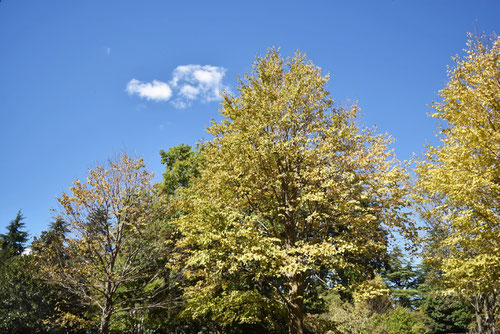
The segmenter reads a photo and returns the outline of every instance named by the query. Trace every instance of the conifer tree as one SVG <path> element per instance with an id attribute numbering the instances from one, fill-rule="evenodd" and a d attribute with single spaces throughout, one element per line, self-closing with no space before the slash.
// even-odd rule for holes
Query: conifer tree
<path id="1" fill-rule="evenodd" d="M 3 252 L 9 255 L 21 255 L 25 249 L 25 245 L 28 240 L 28 233 L 25 231 L 23 231 L 25 225 L 23 221 L 24 217 L 21 212 L 20 209 L 17 214 L 15 219 L 11 221 L 7 227 L 7 234 L 0 234 L 0 244 Z"/>

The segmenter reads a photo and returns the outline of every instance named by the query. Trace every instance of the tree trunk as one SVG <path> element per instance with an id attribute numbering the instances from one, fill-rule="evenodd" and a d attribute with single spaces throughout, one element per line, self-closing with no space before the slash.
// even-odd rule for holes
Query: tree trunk
<path id="1" fill-rule="evenodd" d="M 110 282 L 106 282 L 105 289 L 105 296 L 104 307 L 103 307 L 100 321 L 99 334 L 108 334 L 109 330 L 109 326 L 110 320 L 113 310 L 113 306 L 111 293 L 112 287 L 111 289 L 111 284 Z"/>
<path id="2" fill-rule="evenodd" d="M 491 334 L 496 334 L 495 313 L 496 293 L 492 292 L 493 293 L 485 294 L 484 298 L 484 302 L 485 332 Z"/>
<path id="3" fill-rule="evenodd" d="M 304 330 L 304 318 L 303 303 L 304 295 L 302 279 L 302 275 L 296 274 L 290 277 L 289 305 L 288 306 L 290 315 L 289 324 L 289 334 L 303 334 Z"/>
<path id="4" fill-rule="evenodd" d="M 482 319 L 481 316 L 481 303 L 480 299 L 481 297 L 478 293 L 475 297 L 474 310 L 475 311 L 476 325 L 478 333 L 483 333 Z"/>
<path id="5" fill-rule="evenodd" d="M 100 334 L 108 334 L 109 330 L 109 325 L 111 314 L 111 310 L 107 307 L 106 307 L 101 316 L 99 331 Z"/>
<path id="6" fill-rule="evenodd" d="M 497 299 L 495 292 L 482 294 L 478 293 L 474 298 L 474 310 L 476 323 L 476 327 L 477 333 L 486 334 L 497 334 L 495 319 L 496 320 L 495 315 L 497 311 L 496 305 Z"/>

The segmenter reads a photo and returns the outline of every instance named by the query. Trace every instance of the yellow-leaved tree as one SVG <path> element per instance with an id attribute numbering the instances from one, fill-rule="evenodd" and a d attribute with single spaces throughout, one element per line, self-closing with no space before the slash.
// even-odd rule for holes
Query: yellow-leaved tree
<path id="1" fill-rule="evenodd" d="M 167 292 L 170 286 L 165 280 L 167 274 L 165 265 L 169 256 L 169 231 L 161 220 L 162 214 L 151 183 L 152 174 L 146 170 L 142 159 L 133 159 L 125 154 L 116 159 L 90 170 L 86 182 L 75 181 L 69 193 L 65 193 L 58 199 L 62 207 L 58 214 L 58 233 L 47 234 L 34 243 L 34 253 L 45 279 L 79 297 L 79 309 L 83 308 L 87 311 L 85 319 L 69 310 L 61 314 L 62 320 L 74 323 L 81 322 L 83 327 L 87 329 L 94 327 L 101 333 L 108 333 L 114 319 L 119 320 L 122 315 L 132 318 L 145 310 L 156 308 L 165 308 L 170 306 Z M 117 322 L 119 328 L 123 328 L 121 322 Z"/>
<path id="2" fill-rule="evenodd" d="M 495 322 L 499 316 L 500 266 L 500 38 L 495 37 L 485 42 L 477 38 L 468 42 L 467 55 L 463 58 L 455 58 L 456 66 L 449 70 L 449 82 L 440 93 L 442 100 L 433 105 L 435 111 L 431 116 L 440 120 L 439 145 L 428 147 L 424 159 L 417 163 L 417 199 L 424 209 L 423 216 L 430 223 L 430 245 L 426 260 L 436 268 L 441 281 L 450 293 L 459 293 L 471 301 L 476 313 L 477 330 L 481 333 L 495 333 Z"/>
<path id="3" fill-rule="evenodd" d="M 176 221 L 184 236 L 182 243 L 191 253 L 187 263 L 188 274 L 199 282 L 187 290 L 187 312 L 193 316 L 207 316 L 222 324 L 249 323 L 263 323 L 280 314 L 288 318 L 289 333 L 303 333 L 308 311 L 304 303 L 305 297 L 321 283 L 333 287 L 348 286 L 371 276 L 378 260 L 386 253 L 388 230 L 397 227 L 406 228 L 408 219 L 401 209 L 407 205 L 405 185 L 408 176 L 387 147 L 390 138 L 356 126 L 357 108 L 336 108 L 325 86 L 329 78 L 298 52 L 290 59 L 283 59 L 277 50 L 270 49 L 264 57 L 258 57 L 253 66 L 253 71 L 240 80 L 237 95 L 224 94 L 221 108 L 222 120 L 211 125 L 207 130 L 214 138 L 202 144 L 204 161 L 200 167 L 200 174 L 178 197 L 184 214 Z"/>

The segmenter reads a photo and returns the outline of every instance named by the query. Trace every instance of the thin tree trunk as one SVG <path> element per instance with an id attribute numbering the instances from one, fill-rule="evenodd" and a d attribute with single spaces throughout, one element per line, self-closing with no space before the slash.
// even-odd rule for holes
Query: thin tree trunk
<path id="1" fill-rule="evenodd" d="M 100 322 L 99 333 L 102 334 L 108 334 L 109 332 L 109 328 L 110 320 L 112 313 L 113 306 L 112 301 L 111 290 L 111 284 L 110 282 L 106 282 L 105 290 L 104 295 L 105 296 L 104 307 L 103 306 Z"/>
<path id="2" fill-rule="evenodd" d="M 481 297 L 479 293 L 475 297 L 474 309 L 475 313 L 476 323 L 478 333 L 483 333 L 482 319 L 481 316 L 481 300 L 480 302 Z"/>
<path id="3" fill-rule="evenodd" d="M 111 316 L 111 310 L 108 308 L 106 308 L 103 312 L 101 316 L 99 331 L 100 334 L 108 334 L 109 330 L 109 324 Z"/>

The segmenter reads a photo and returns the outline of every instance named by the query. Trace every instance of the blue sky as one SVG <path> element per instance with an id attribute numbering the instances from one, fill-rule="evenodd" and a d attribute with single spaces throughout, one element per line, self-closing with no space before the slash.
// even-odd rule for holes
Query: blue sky
<path id="1" fill-rule="evenodd" d="M 224 88 L 235 90 L 237 75 L 249 71 L 253 60 L 271 46 L 280 47 L 282 55 L 292 55 L 295 50 L 300 50 L 326 73 L 332 74 L 328 88 L 339 106 L 359 101 L 365 125 L 377 125 L 380 132 L 388 132 L 398 141 L 392 146 L 401 160 L 409 159 L 414 152 L 420 153 L 425 143 L 434 139 L 435 121 L 427 117 L 428 107 L 446 82 L 446 65 L 451 63 L 451 56 L 461 53 L 475 22 L 479 31 L 500 33 L 500 0 L 460 1 L 405 1 L 401 0 L 355 1 L 104 1 L 1 0 L 0 9 L 0 234 L 21 208 L 26 218 L 25 223 L 32 237 L 39 234 L 51 221 L 51 208 L 57 208 L 56 197 L 68 188 L 75 179 L 84 177 L 87 169 L 124 150 L 142 155 L 160 180 L 163 168 L 160 162 L 159 151 L 181 143 L 194 144 L 205 135 L 204 130 L 211 119 L 218 117 L 218 102 L 213 94 Z"/>

